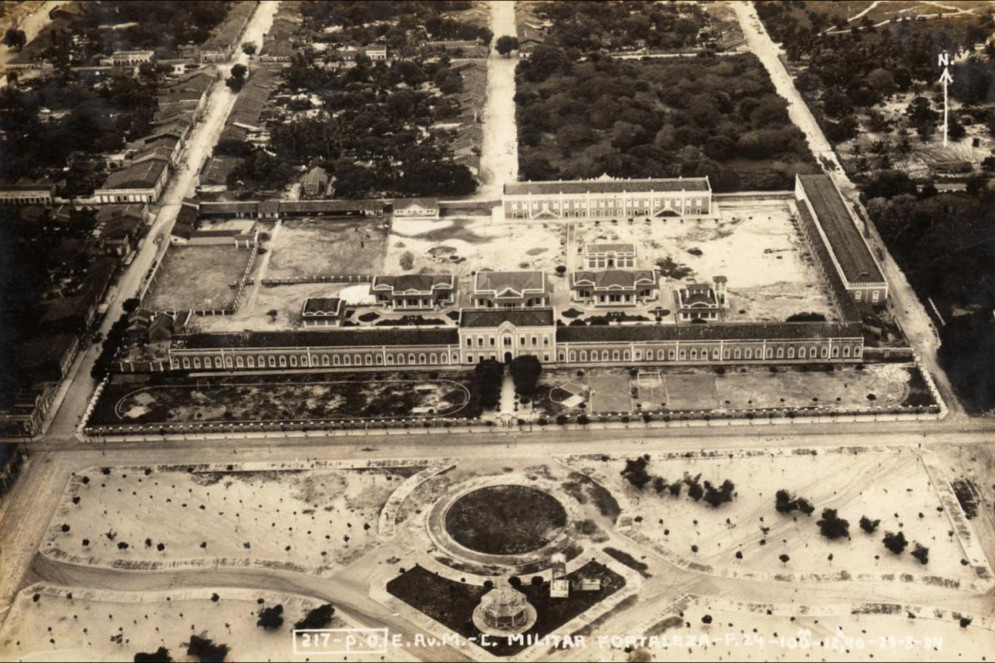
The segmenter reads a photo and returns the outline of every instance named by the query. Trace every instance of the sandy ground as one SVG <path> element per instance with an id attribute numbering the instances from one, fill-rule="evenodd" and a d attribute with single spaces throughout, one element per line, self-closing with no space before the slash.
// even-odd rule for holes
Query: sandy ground
<path id="1" fill-rule="evenodd" d="M 588 460 L 578 464 L 601 470 L 612 483 L 612 489 L 622 491 L 633 503 L 634 514 L 643 518 L 636 526 L 639 533 L 664 550 L 692 561 L 713 566 L 733 575 L 749 572 L 764 574 L 833 574 L 845 571 L 857 578 L 861 574 L 907 574 L 931 576 L 968 583 L 976 578 L 972 568 L 961 564 L 966 555 L 927 473 L 913 451 L 867 452 L 862 454 L 822 452 L 817 455 L 761 453 L 749 458 L 653 458 L 646 470 L 671 482 L 681 479 L 686 473 L 718 485 L 727 478 L 736 485 L 737 498 L 717 509 L 691 500 L 684 491 L 676 499 L 668 493 L 660 495 L 649 485 L 640 491 L 626 484 L 620 475 L 625 459 Z M 835 508 L 850 524 L 850 540 L 831 541 L 821 536 L 816 523 L 824 509 Z M 781 489 L 810 500 L 816 509 L 812 515 L 778 513 L 774 508 L 774 493 Z M 886 531 L 903 531 L 910 544 L 908 550 L 898 557 L 886 550 L 880 540 Z M 916 541 L 929 548 L 929 563 L 923 566 L 909 554 Z M 881 521 L 877 532 L 871 536 L 858 527 L 863 515 Z M 787 563 L 779 560 L 781 554 L 789 555 Z"/>
<path id="2" fill-rule="evenodd" d="M 476 196 L 485 199 L 495 199 L 502 194 L 504 183 L 517 181 L 518 166 L 517 126 L 515 120 L 515 70 L 518 60 L 517 52 L 506 58 L 492 50 L 487 63 L 487 96 L 483 119 L 483 138 L 481 150 L 480 173 L 481 185 Z M 491 17 L 490 28 L 494 35 L 494 43 L 503 35 L 516 36 L 515 13 L 515 3 L 498 0 L 489 2 Z"/>
<path id="3" fill-rule="evenodd" d="M 500 270 L 539 270 L 552 273 L 557 265 L 563 264 L 563 248 L 566 225 L 558 222 L 535 224 L 493 222 L 488 216 L 436 221 L 408 220 L 395 220 L 388 241 L 385 269 L 392 273 L 402 273 L 399 260 L 408 251 L 414 256 L 412 273 L 452 273 L 462 277 L 483 269 Z"/>
<path id="4" fill-rule="evenodd" d="M 995 634 L 987 627 L 976 623 L 962 629 L 951 613 L 941 610 L 939 616 L 927 608 L 917 609 L 918 617 L 911 620 L 904 611 L 897 614 L 852 614 L 848 605 L 815 605 L 810 607 L 795 605 L 748 604 L 716 599 L 691 597 L 665 613 L 647 630 L 646 635 L 658 637 L 654 646 L 637 647 L 637 653 L 626 653 L 623 647 L 612 647 L 611 641 L 600 643 L 595 639 L 578 659 L 619 661 L 652 660 L 736 661 L 807 660 L 843 661 L 869 660 L 906 661 L 982 660 L 995 644 Z"/>
<path id="5" fill-rule="evenodd" d="M 157 275 L 157 280 L 143 306 L 151 310 L 222 309 L 234 302 L 235 290 L 231 286 L 239 281 L 251 256 L 252 248 L 237 248 L 227 245 L 214 246 L 170 246 Z"/>
<path id="6" fill-rule="evenodd" d="M 272 254 L 267 273 L 261 278 L 278 279 L 300 277 L 310 275 L 361 274 L 379 274 L 383 265 L 384 247 L 387 235 L 385 229 L 387 225 L 383 219 L 367 219 L 360 221 L 343 221 L 316 218 L 283 221 L 277 231 L 273 233 L 267 248 Z"/>
<path id="7" fill-rule="evenodd" d="M 191 635 L 206 637 L 231 649 L 226 660 L 245 661 L 305 660 L 308 654 L 294 655 L 291 631 L 295 622 L 321 603 L 312 599 L 289 594 L 229 588 L 132 593 L 99 591 L 41 583 L 25 589 L 19 596 L 8 619 L 6 635 L 0 642 L 0 650 L 8 660 L 82 661 L 131 661 L 137 652 L 153 652 L 160 647 L 167 648 L 174 660 L 194 660 L 186 656 L 186 646 Z M 255 625 L 261 608 L 283 605 L 284 625 L 269 632 Z M 337 611 L 329 628 L 353 627 L 355 622 Z M 381 660 L 377 657 L 349 656 L 349 660 Z M 212 601 L 212 594 L 217 594 L 218 600 Z"/>
<path id="8" fill-rule="evenodd" d="M 377 519 L 382 504 L 410 470 L 336 470 L 301 472 L 273 472 L 189 473 L 185 469 L 134 468 L 116 468 L 105 476 L 99 469 L 87 470 L 72 480 L 54 517 L 42 547 L 48 552 L 78 557 L 90 564 L 110 564 L 119 559 L 131 564 L 202 565 L 204 560 L 231 559 L 253 559 L 264 565 L 290 564 L 323 572 L 358 557 L 375 540 Z"/>
<path id="9" fill-rule="evenodd" d="M 907 395 L 910 376 L 907 367 L 899 364 L 867 365 L 864 370 L 846 368 L 833 372 L 802 372 L 783 369 L 773 374 L 765 367 L 754 368 L 718 375 L 711 370 L 678 372 L 644 369 L 638 379 L 632 379 L 625 368 L 587 370 L 585 376 L 577 378 L 575 370 L 545 371 L 541 383 L 551 387 L 562 387 L 575 394 L 571 386 L 584 387 L 604 376 L 617 376 L 624 379 L 624 398 L 612 405 L 624 404 L 632 389 L 636 389 L 637 397 L 632 399 L 632 409 L 639 402 L 644 410 L 689 410 L 758 409 L 823 406 L 828 407 L 866 407 L 870 405 L 885 407 L 901 404 Z M 593 411 L 619 412 L 626 409 L 618 407 L 598 407 L 592 404 Z M 870 393 L 875 396 L 873 401 L 867 398 Z"/>
<path id="10" fill-rule="evenodd" d="M 720 204 L 718 219 L 653 221 L 649 225 L 640 219 L 633 223 L 587 222 L 574 224 L 569 251 L 572 268 L 580 267 L 585 243 L 600 241 L 634 242 L 637 249 L 637 267 L 651 268 L 662 260 L 668 259 L 691 270 L 690 274 L 679 280 L 667 277 L 661 281 L 661 290 L 671 291 L 688 282 L 708 282 L 720 275 L 728 277 L 729 306 L 726 321 L 782 321 L 796 312 L 818 312 L 833 320 L 835 314 L 822 284 L 822 278 L 808 254 L 807 246 L 792 221 L 791 209 L 782 201 L 751 201 Z"/>

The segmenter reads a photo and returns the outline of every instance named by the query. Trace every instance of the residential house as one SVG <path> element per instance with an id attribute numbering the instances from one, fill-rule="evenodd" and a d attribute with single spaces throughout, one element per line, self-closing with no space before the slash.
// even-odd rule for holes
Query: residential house
<path id="1" fill-rule="evenodd" d="M 371 293 L 376 296 L 377 302 L 396 310 L 427 310 L 454 305 L 456 288 L 454 275 L 441 274 L 412 274 L 410 275 L 388 276 L 381 275 L 375 276 L 371 288 Z"/>
<path id="2" fill-rule="evenodd" d="M 657 300 L 659 296 L 658 275 L 655 270 L 611 269 L 578 271 L 572 272 L 571 289 L 571 301 L 593 304 L 598 307 L 635 306 Z"/>
<path id="3" fill-rule="evenodd" d="M 679 288 L 676 292 L 675 300 L 677 309 L 676 314 L 678 320 L 682 322 L 709 321 L 717 321 L 722 317 L 723 309 L 727 306 L 726 295 L 727 278 L 723 276 L 718 276 L 713 279 L 713 284 L 699 283 L 690 284 L 683 288 Z"/>
<path id="4" fill-rule="evenodd" d="M 439 219 L 440 211 L 438 200 L 434 198 L 411 198 L 409 199 L 395 199 L 393 202 L 393 214 L 395 218 Z"/>
<path id="5" fill-rule="evenodd" d="M 528 308 L 549 306 L 552 289 L 545 274 L 540 271 L 482 271 L 477 273 L 474 279 L 474 289 L 472 294 L 473 306 L 480 308 Z"/>
<path id="6" fill-rule="evenodd" d="M 586 269 L 595 269 L 634 268 L 636 264 L 636 249 L 634 243 L 586 243 L 584 250 L 584 257 Z"/>
<path id="7" fill-rule="evenodd" d="M 99 203 L 156 202 L 167 184 L 170 172 L 170 159 L 155 156 L 146 160 L 112 172 L 101 187 L 94 192 L 94 200 Z"/>
<path id="8" fill-rule="evenodd" d="M 343 301 L 336 297 L 312 297 L 305 300 L 301 314 L 303 327 L 337 327 L 341 322 L 344 312 Z"/>

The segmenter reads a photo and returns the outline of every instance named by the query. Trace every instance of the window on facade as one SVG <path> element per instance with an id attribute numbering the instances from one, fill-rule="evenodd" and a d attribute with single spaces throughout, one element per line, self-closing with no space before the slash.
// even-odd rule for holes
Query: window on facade
<path id="1" fill-rule="evenodd" d="M 286 358 L 287 357 L 283 355 L 279 356 L 279 366 L 282 367 L 286 367 L 287 363 Z"/>
<path id="2" fill-rule="evenodd" d="M 221 357 L 216 357 L 215 356 L 214 361 L 215 368 L 222 368 L 223 363 Z"/>
<path id="3" fill-rule="evenodd" d="M 468 347 L 472 347 L 473 344 L 472 339 L 473 338 L 467 338 L 466 341 L 466 346 Z"/>
<path id="4" fill-rule="evenodd" d="M 609 352 L 608 350 L 604 350 L 603 352 L 602 350 L 602 361 L 609 361 Z"/>
<path id="5" fill-rule="evenodd" d="M 618 350 L 614 350 L 612 353 L 612 358 L 614 361 L 618 361 L 620 357 L 619 352 Z"/>
<path id="6" fill-rule="evenodd" d="M 783 347 L 779 347 L 777 350 L 777 358 L 783 358 L 784 351 Z"/>
<path id="7" fill-rule="evenodd" d="M 293 368 L 297 366 L 297 357 L 295 356 L 291 356 L 290 359 L 290 364 Z"/>
<path id="8" fill-rule="evenodd" d="M 737 347 L 734 352 L 734 358 L 738 360 L 739 359 L 741 358 L 741 350 Z"/>
<path id="9" fill-rule="evenodd" d="M 189 358 L 185 357 L 183 358 L 182 359 L 182 366 L 185 370 L 190 368 L 190 362 Z"/>
<path id="10" fill-rule="evenodd" d="M 493 336 L 489 338 L 489 343 L 491 347 L 494 347 L 495 345 L 495 339 Z"/>
<path id="11" fill-rule="evenodd" d="M 342 356 L 343 362 L 343 364 L 347 366 L 351 366 L 352 364 L 352 358 L 350 355 L 346 354 Z"/>
<path id="12" fill-rule="evenodd" d="M 832 349 L 832 357 L 838 357 L 839 355 L 839 346 L 834 346 Z"/>
<path id="13" fill-rule="evenodd" d="M 577 359 L 577 355 L 575 351 L 571 351 L 569 355 L 569 361 L 574 363 Z"/>
<path id="14" fill-rule="evenodd" d="M 271 355 L 267 357 L 267 363 L 270 368 L 272 368 L 276 366 L 276 360 L 275 356 Z"/>
<path id="15" fill-rule="evenodd" d="M 332 356 L 332 364 L 335 366 L 339 366 L 341 362 L 341 357 L 337 354 Z"/>
<path id="16" fill-rule="evenodd" d="M 845 357 L 849 357 L 850 355 L 850 347 L 848 346 L 844 346 L 843 351 L 843 356 Z"/>
<path id="17" fill-rule="evenodd" d="M 692 360 L 696 360 L 697 358 L 697 349 L 691 349 L 690 352 L 690 359 Z"/>
<path id="18" fill-rule="evenodd" d="M 251 355 L 246 358 L 247 365 L 250 369 L 255 367 L 255 358 Z"/>
<path id="19" fill-rule="evenodd" d="M 795 351 L 793 347 L 792 348 L 788 348 L 788 355 L 787 355 L 789 359 L 794 359 L 795 355 Z"/>
<path id="20" fill-rule="evenodd" d="M 580 361 L 582 362 L 586 362 L 587 360 L 587 352 L 585 351 L 581 351 L 580 356 Z"/>
<path id="21" fill-rule="evenodd" d="M 473 358 L 473 354 L 467 354 L 467 363 L 473 363 L 474 359 Z"/>
<path id="22" fill-rule="evenodd" d="M 861 352 L 861 348 L 859 346 L 855 346 L 853 352 L 854 357 L 860 356 Z"/>
<path id="23" fill-rule="evenodd" d="M 543 345 L 547 347 L 549 346 L 549 337 L 547 336 L 543 336 Z"/>
<path id="24" fill-rule="evenodd" d="M 421 364 L 425 364 L 426 362 L 426 356 L 424 353 L 420 353 L 419 356 L 419 363 Z"/>
<path id="25" fill-rule="evenodd" d="M 800 359 L 805 359 L 806 357 L 807 352 L 806 348 L 802 347 L 800 349 L 799 347 L 798 355 Z"/>
<path id="26" fill-rule="evenodd" d="M 745 359 L 752 359 L 752 349 L 748 348 L 745 351 Z"/>
<path id="27" fill-rule="evenodd" d="M 411 364 L 415 364 L 416 362 L 415 355 L 412 353 L 408 355 L 408 363 Z"/>
<path id="28" fill-rule="evenodd" d="M 430 365 L 431 364 L 436 364 L 437 362 L 437 357 L 436 353 L 430 353 L 429 358 Z"/>
<path id="29" fill-rule="evenodd" d="M 397 364 L 402 365 L 406 364 L 405 363 L 405 357 L 402 353 L 398 353 L 397 357 L 396 358 Z"/>
<path id="30" fill-rule="evenodd" d="M 322 355 L 321 358 L 321 365 L 326 367 L 329 366 L 329 356 L 327 355 Z"/>

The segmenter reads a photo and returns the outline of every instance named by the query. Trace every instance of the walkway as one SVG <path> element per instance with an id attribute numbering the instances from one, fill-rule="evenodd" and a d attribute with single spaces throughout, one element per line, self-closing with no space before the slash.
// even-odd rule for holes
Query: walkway
<path id="1" fill-rule="evenodd" d="M 481 186 L 474 198 L 486 200 L 500 197 L 505 183 L 516 181 L 518 176 L 518 151 L 514 96 L 516 91 L 515 71 L 518 61 L 517 51 L 508 57 L 501 56 L 492 47 L 487 66 L 487 96 L 483 119 L 483 136 L 480 166 Z M 489 3 L 491 10 L 491 27 L 495 44 L 500 35 L 516 36 L 514 7 L 516 3 L 502 0 L 493 0 Z"/>

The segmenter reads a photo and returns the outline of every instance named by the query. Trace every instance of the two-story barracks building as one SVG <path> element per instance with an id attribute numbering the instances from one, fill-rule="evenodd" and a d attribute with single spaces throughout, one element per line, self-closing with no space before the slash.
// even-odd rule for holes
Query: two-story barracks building
<path id="1" fill-rule="evenodd" d="M 859 322 L 693 325 L 562 326 L 555 324 L 552 309 L 462 310 L 459 326 L 428 329 L 389 328 L 245 333 L 241 334 L 197 334 L 174 337 L 169 352 L 169 369 L 181 371 L 237 371 L 241 370 L 402 366 L 416 368 L 471 366 L 488 358 L 507 362 L 520 355 L 536 355 L 543 363 L 556 365 L 597 364 L 698 365 L 785 363 L 841 363 L 862 361 L 863 348 Z"/>
<path id="2" fill-rule="evenodd" d="M 589 180 L 517 182 L 505 184 L 502 201 L 505 219 L 609 219 L 673 217 L 699 217 L 712 215 L 712 192 L 708 178 L 648 179 L 619 179 L 606 176 Z"/>

